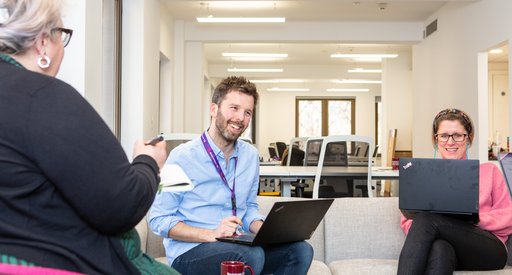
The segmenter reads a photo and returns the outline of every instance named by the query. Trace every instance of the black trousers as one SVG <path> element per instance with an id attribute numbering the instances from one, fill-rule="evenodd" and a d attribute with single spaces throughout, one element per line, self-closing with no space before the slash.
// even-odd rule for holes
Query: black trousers
<path id="1" fill-rule="evenodd" d="M 503 243 L 493 234 L 467 222 L 439 214 L 420 212 L 415 216 L 400 255 L 398 269 L 398 274 L 414 275 L 419 274 L 448 274 L 452 275 L 454 270 L 492 270 L 501 269 L 505 266 L 507 259 L 507 252 Z"/>

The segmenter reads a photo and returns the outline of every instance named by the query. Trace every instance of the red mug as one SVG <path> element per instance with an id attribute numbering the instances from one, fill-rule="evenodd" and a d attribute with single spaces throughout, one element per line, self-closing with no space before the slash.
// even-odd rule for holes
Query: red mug
<path id="1" fill-rule="evenodd" d="M 399 170 L 399 158 L 395 158 L 397 157 L 393 158 L 392 159 L 392 170 Z"/>
<path id="2" fill-rule="evenodd" d="M 244 275 L 244 269 L 249 269 L 251 275 L 255 275 L 254 274 L 252 267 L 246 265 L 242 262 L 238 261 L 224 261 L 222 262 L 221 263 L 221 270 L 220 274 L 223 275 Z"/>

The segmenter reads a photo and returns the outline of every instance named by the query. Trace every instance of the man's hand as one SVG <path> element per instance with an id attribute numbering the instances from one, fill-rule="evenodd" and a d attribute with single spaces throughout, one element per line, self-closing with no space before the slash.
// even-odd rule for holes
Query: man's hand
<path id="1" fill-rule="evenodd" d="M 215 228 L 214 234 L 213 241 L 217 241 L 214 238 L 221 237 L 231 236 L 235 234 L 237 227 L 242 225 L 242 220 L 235 216 L 231 216 L 231 217 L 224 218 L 216 229 Z"/>
<path id="2" fill-rule="evenodd" d="M 182 222 L 180 222 L 171 229 L 168 236 L 176 240 L 191 242 L 217 242 L 216 237 L 221 237 L 232 236 L 236 231 L 237 227 L 242 225 L 242 221 L 235 216 L 231 216 L 223 219 L 215 230 L 206 229 L 189 226 Z"/>

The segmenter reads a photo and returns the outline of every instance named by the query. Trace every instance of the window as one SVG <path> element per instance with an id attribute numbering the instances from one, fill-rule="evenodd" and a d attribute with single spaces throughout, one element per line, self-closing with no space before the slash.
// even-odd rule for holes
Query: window
<path id="1" fill-rule="evenodd" d="M 354 134 L 355 122 L 355 99 L 329 98 L 296 98 L 296 136 L 301 137 L 309 137 L 335 135 L 347 135 Z"/>

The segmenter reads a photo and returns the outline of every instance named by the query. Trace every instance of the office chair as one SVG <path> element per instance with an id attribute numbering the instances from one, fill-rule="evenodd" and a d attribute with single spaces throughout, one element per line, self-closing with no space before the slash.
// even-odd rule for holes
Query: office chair
<path id="1" fill-rule="evenodd" d="M 297 137 L 291 139 L 289 144 L 288 149 L 289 152 L 295 150 L 295 149 L 299 149 L 303 151 L 304 155 L 302 159 L 302 164 L 298 165 L 300 166 L 304 165 L 305 151 L 306 143 L 308 139 L 308 137 Z M 289 154 L 287 155 L 286 164 L 288 166 L 290 166 L 291 160 L 291 156 L 294 154 Z"/>
<path id="2" fill-rule="evenodd" d="M 347 157 L 347 150 L 346 146 L 348 142 L 358 142 L 367 143 L 369 147 L 368 151 L 373 151 L 373 140 L 369 137 L 353 135 L 341 135 L 337 136 L 329 136 L 324 138 L 321 146 L 317 169 L 313 186 L 313 198 L 317 198 L 331 195 L 328 193 L 333 191 L 331 187 L 321 187 L 323 175 L 322 174 L 324 166 L 345 166 L 344 163 L 348 166 L 350 162 L 344 160 L 342 147 L 345 146 L 344 156 Z M 367 191 L 369 197 L 373 197 L 371 177 L 371 169 L 372 165 L 371 156 L 367 153 Z M 336 151 L 329 149 L 329 144 L 337 144 Z M 332 155 L 337 153 L 334 159 Z M 337 195 L 335 191 L 334 195 Z"/>
<path id="3" fill-rule="evenodd" d="M 277 156 L 276 148 L 272 146 L 269 146 L 268 149 L 270 158 L 273 160 L 279 159 L 278 158 L 278 154 Z"/>
<path id="4" fill-rule="evenodd" d="M 318 161 L 323 140 L 324 137 L 313 137 L 306 140 L 306 153 L 304 163 L 305 166 L 316 166 L 318 163 Z"/>
<path id="5" fill-rule="evenodd" d="M 303 166 L 305 153 L 304 151 L 295 146 L 293 146 L 290 155 L 289 152 L 289 148 L 286 148 L 283 154 L 283 158 L 281 162 L 282 167 L 283 166 Z M 310 186 L 304 182 L 300 180 L 295 181 L 297 182 L 291 182 L 291 185 L 295 187 L 295 196 L 298 197 L 303 197 L 304 195 L 304 188 Z"/>
<path id="6" fill-rule="evenodd" d="M 195 138 L 200 136 L 200 134 L 186 133 L 169 133 L 165 134 L 165 133 L 161 135 L 163 136 L 166 143 L 166 149 L 167 155 L 175 148 L 180 145 L 180 144 L 185 143 Z"/>
<path id="7" fill-rule="evenodd" d="M 276 146 L 278 155 L 280 159 L 283 159 L 283 155 L 285 150 L 287 147 L 285 143 L 283 142 L 276 142 Z"/>

